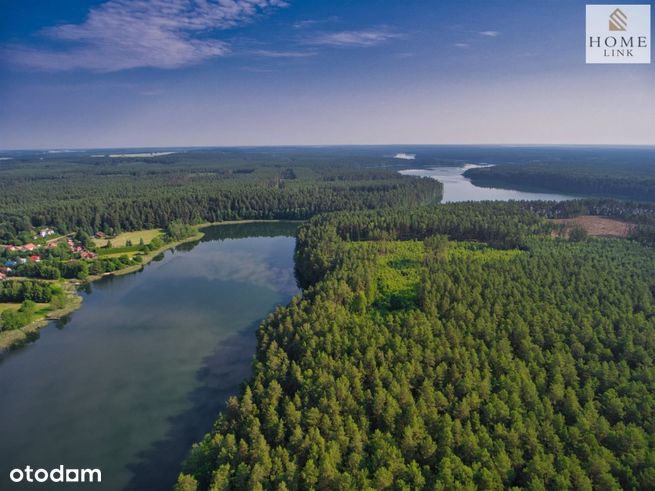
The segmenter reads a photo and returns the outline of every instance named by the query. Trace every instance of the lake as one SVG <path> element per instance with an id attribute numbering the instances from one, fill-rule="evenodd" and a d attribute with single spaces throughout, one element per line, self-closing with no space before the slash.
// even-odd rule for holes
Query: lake
<path id="1" fill-rule="evenodd" d="M 0 364 L 0 468 L 0 489 L 28 487 L 14 485 L 9 480 L 9 470 L 27 466 L 49 469 L 63 465 L 68 468 L 100 468 L 103 484 L 92 489 L 171 489 L 184 459 L 192 444 L 209 431 L 225 401 L 249 375 L 256 344 L 255 332 L 261 320 L 278 305 L 285 304 L 298 292 L 293 272 L 296 223 L 219 225 L 205 230 L 206 236 L 198 243 L 186 244 L 165 253 L 138 273 L 94 282 L 84 294 L 83 306 L 65 321 L 52 322 L 40 332 L 39 340 L 4 356 Z M 45 489 L 49 485 L 30 485 Z"/>
<path id="2" fill-rule="evenodd" d="M 532 200 L 549 200 L 558 201 L 575 199 L 575 197 L 566 195 L 549 193 L 524 191 L 491 187 L 481 187 L 475 185 L 462 174 L 469 168 L 482 167 L 482 165 L 467 164 L 461 167 L 451 166 L 441 166 L 419 169 L 409 169 L 398 171 L 404 175 L 418 176 L 436 179 L 442 182 L 444 186 L 442 202 L 483 201 Z"/>

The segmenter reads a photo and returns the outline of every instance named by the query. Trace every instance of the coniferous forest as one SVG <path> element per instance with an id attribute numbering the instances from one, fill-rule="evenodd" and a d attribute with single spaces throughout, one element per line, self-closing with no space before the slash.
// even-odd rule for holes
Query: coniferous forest
<path id="1" fill-rule="evenodd" d="M 592 160 L 575 162 L 565 161 L 527 163 L 522 165 L 504 164 L 467 170 L 465 175 L 478 185 L 507 187 L 522 186 L 535 189 L 542 189 L 588 196 L 602 196 L 649 201 L 655 201 L 655 178 L 652 167 L 653 157 L 651 150 L 642 161 L 633 162 Z"/>
<path id="2" fill-rule="evenodd" d="M 576 0 L 305 0 L 0 0 L 0 490 L 79 488 L 122 491 L 655 491 L 655 71 L 651 62 L 653 1 L 611 3 Z"/>
<path id="3" fill-rule="evenodd" d="M 146 160 L 89 157 L 4 162 L 0 168 L 0 242 L 26 245 L 40 227 L 51 227 L 85 245 L 97 231 L 109 234 L 160 227 L 171 242 L 194 234 L 190 224 L 240 219 L 304 219 L 297 233 L 295 256 L 296 279 L 303 290 L 288 306 L 279 308 L 260 325 L 252 376 L 217 419 L 211 431 L 192 448 L 176 484 L 177 490 L 436 489 L 654 489 L 655 477 L 655 207 L 650 203 L 602 198 L 555 202 L 490 202 L 439 204 L 443 187 L 435 180 L 402 176 L 375 158 L 320 154 L 236 152 L 161 156 Z M 21 280 L 3 282 L 0 294 L 7 302 L 23 302 L 21 309 L 3 314 L 6 325 L 21 325 L 30 319 L 37 303 L 58 300 L 63 292 L 48 280 L 99 275 L 139 263 L 126 255 L 77 262 L 63 245 L 43 251 L 41 260 L 14 266 Z M 566 235 L 553 221 L 582 215 L 608 217 L 632 224 L 625 239 L 590 237 L 580 231 Z M 159 238 L 151 244 L 133 247 L 158 248 Z"/>
<path id="4" fill-rule="evenodd" d="M 29 241 L 33 227 L 50 226 L 62 233 L 81 231 L 90 234 L 101 231 L 111 235 L 125 231 L 150 228 L 163 228 L 176 219 L 191 223 L 213 222 L 240 219 L 305 219 L 319 212 L 358 209 L 369 209 L 437 202 L 441 197 L 441 184 L 432 180 L 421 180 L 401 176 L 393 170 L 370 168 L 371 162 L 360 159 L 352 161 L 336 158 L 297 159 L 287 153 L 278 157 L 253 153 L 232 152 L 226 155 L 218 153 L 174 155 L 136 161 L 132 158 L 28 159 L 2 162 L 0 166 L 0 240 L 8 242 Z"/>
<path id="5" fill-rule="evenodd" d="M 194 447 L 177 484 L 178 489 L 649 489 L 655 488 L 655 250 L 635 240 L 552 237 L 543 214 L 565 213 L 551 205 L 513 203 L 478 203 L 396 210 L 318 215 L 299 229 L 295 265 L 305 293 L 268 317 L 259 330 L 254 374 L 239 396 L 230 399 L 212 432 Z"/>

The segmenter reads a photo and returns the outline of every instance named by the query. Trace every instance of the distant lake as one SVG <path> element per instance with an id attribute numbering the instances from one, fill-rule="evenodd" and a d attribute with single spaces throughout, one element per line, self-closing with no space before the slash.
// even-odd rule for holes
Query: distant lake
<path id="1" fill-rule="evenodd" d="M 474 185 L 469 179 L 462 175 L 468 169 L 484 166 L 480 165 L 468 164 L 460 167 L 448 166 L 440 166 L 421 169 L 409 169 L 398 171 L 404 175 L 427 177 L 439 180 L 444 185 L 443 198 L 442 202 L 482 201 L 533 200 L 549 200 L 558 201 L 575 199 L 574 196 L 550 193 L 535 192 L 489 187 L 482 187 Z"/>
<path id="2" fill-rule="evenodd" d="M 102 472 L 102 485 L 92 485 L 92 489 L 171 489 L 190 446 L 210 430 L 227 397 L 237 393 L 239 385 L 249 376 L 256 343 L 255 332 L 259 324 L 277 305 L 286 304 L 298 291 L 292 270 L 296 223 L 271 223 L 261 224 L 224 225 L 208 228 L 202 242 L 184 245 L 146 266 L 142 272 L 92 283 L 81 308 L 72 314 L 67 324 L 53 322 L 42 330 L 38 341 L 5 355 L 0 364 L 0 489 L 48 488 L 38 484 L 18 486 L 9 481 L 9 471 L 15 467 L 52 468 L 63 464 L 67 468 L 99 468 Z"/>

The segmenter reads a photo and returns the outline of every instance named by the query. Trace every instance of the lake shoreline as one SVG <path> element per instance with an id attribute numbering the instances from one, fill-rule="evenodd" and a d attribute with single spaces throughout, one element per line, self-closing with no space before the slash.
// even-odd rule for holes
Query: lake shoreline
<path id="1" fill-rule="evenodd" d="M 66 306 L 49 311 L 45 315 L 34 320 L 23 327 L 2 333 L 4 336 L 0 340 L 0 361 L 3 355 L 12 350 L 17 349 L 37 339 L 38 337 L 38 332 L 52 321 L 60 320 L 80 308 L 82 304 L 82 297 L 75 292 L 75 287 L 72 283 L 66 282 L 67 289 L 66 302 Z"/>
<path id="2" fill-rule="evenodd" d="M 444 184 L 442 203 L 472 201 L 557 201 L 581 199 L 585 197 L 549 192 L 542 190 L 513 187 L 480 186 L 466 175 L 469 170 L 495 166 L 495 164 L 489 164 L 482 162 L 475 164 L 471 163 L 455 166 L 429 166 L 418 168 L 407 168 L 399 170 L 399 174 L 438 180 Z"/>
<path id="3" fill-rule="evenodd" d="M 201 240 L 206 235 L 202 230 L 209 227 L 223 225 L 235 225 L 253 223 L 259 223 L 302 222 L 302 220 L 233 220 L 218 222 L 206 222 L 194 226 L 197 231 L 194 235 L 180 240 L 164 244 L 161 248 L 141 256 L 143 260 L 140 264 L 129 266 L 116 271 L 99 275 L 92 275 L 83 280 L 68 280 L 64 282 L 67 288 L 67 305 L 60 309 L 55 309 L 36 319 L 21 328 L 1 333 L 0 340 L 0 361 L 6 353 L 19 348 L 38 339 L 38 332 L 52 321 L 59 320 L 69 315 L 80 308 L 83 303 L 83 297 L 77 293 L 77 289 L 82 286 L 109 277 L 118 277 L 141 271 L 160 254 L 184 244 Z"/>
<path id="4" fill-rule="evenodd" d="M 229 397 L 238 394 L 240 384 L 250 376 L 260 323 L 279 307 L 286 306 L 298 292 L 294 274 L 295 231 L 299 223 L 263 221 L 259 223 L 202 227 L 203 240 L 188 242 L 159 255 L 141 273 L 106 279 L 79 291 L 84 307 L 60 321 L 53 322 L 39 333 L 38 341 L 7 353 L 0 362 L 0 391 L 12 395 L 0 410 L 0 417 L 6 424 L 2 457 L 6 469 L 19 468 L 26 462 L 48 469 L 67 461 L 84 468 L 102 469 L 102 489 L 172 489 L 192 443 L 200 440 L 211 427 Z M 187 240 L 197 239 L 196 230 L 188 228 Z M 25 442 L 25 435 L 35 435 L 33 441 Z M 55 437 L 38 439 L 41 434 Z"/>

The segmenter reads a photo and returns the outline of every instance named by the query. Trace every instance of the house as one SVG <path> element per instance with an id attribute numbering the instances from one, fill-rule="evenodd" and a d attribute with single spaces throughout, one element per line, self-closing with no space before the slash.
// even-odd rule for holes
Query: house
<path id="1" fill-rule="evenodd" d="M 93 259 L 97 257 L 97 255 L 96 253 L 84 250 L 80 253 L 80 257 L 84 259 Z"/>
<path id="2" fill-rule="evenodd" d="M 26 264 L 27 262 L 27 258 L 22 257 L 18 257 L 20 258 L 17 258 L 18 263 L 21 264 Z"/>
<path id="3" fill-rule="evenodd" d="M 0 245 L 0 248 L 2 248 L 6 249 L 10 251 L 14 251 L 16 250 L 16 246 L 12 244 L 9 244 L 5 245 Z"/>
<path id="4" fill-rule="evenodd" d="M 99 239 L 102 239 L 106 237 L 106 234 L 100 231 L 98 231 L 95 233 L 95 237 Z"/>
<path id="5" fill-rule="evenodd" d="M 5 267 L 10 268 L 14 267 L 18 264 L 16 262 L 12 260 L 9 260 L 4 263 L 4 265 Z"/>
<path id="6" fill-rule="evenodd" d="M 37 247 L 36 245 L 32 243 L 28 243 L 20 247 L 21 250 L 26 251 L 32 251 L 36 249 Z"/>
<path id="7" fill-rule="evenodd" d="M 45 228 L 40 231 L 39 234 L 40 237 L 44 238 L 51 235 L 55 234 L 55 232 L 54 230 L 49 228 Z"/>
<path id="8" fill-rule="evenodd" d="M 6 274 L 1 272 L 0 273 L 0 280 L 2 280 L 6 279 Z"/>
<path id="9" fill-rule="evenodd" d="M 40 262 L 41 260 L 40 256 L 38 255 L 33 255 L 29 257 L 29 260 L 32 262 Z"/>

